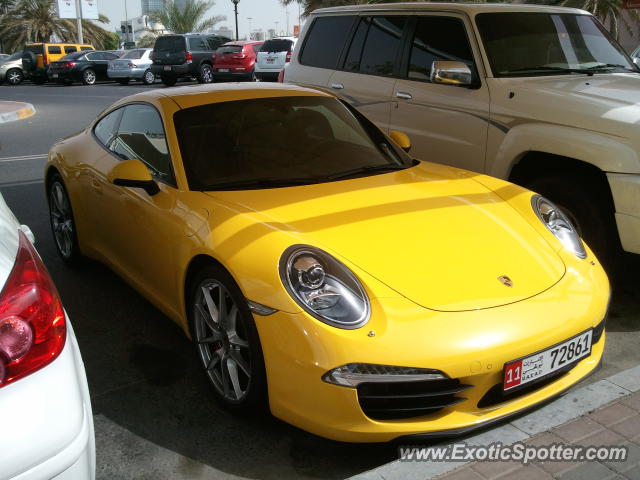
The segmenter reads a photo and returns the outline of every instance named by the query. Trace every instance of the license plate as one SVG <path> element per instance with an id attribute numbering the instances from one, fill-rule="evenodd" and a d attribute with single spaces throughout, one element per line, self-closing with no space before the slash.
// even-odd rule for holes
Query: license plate
<path id="1" fill-rule="evenodd" d="M 508 391 L 515 388 L 543 378 L 562 368 L 566 367 L 591 354 L 592 340 L 592 330 L 588 330 L 566 341 L 544 350 L 517 360 L 505 363 L 504 370 L 503 390 Z"/>
<path id="2" fill-rule="evenodd" d="M 164 71 L 171 71 L 171 66 L 164 66 Z"/>
<path id="3" fill-rule="evenodd" d="M 268 58 L 266 59 L 267 63 L 273 63 L 275 62 L 275 58 Z"/>
<path id="4" fill-rule="evenodd" d="M 53 79 L 54 78 L 58 78 L 59 75 L 57 73 L 53 73 L 55 74 L 52 74 Z"/>
<path id="5" fill-rule="evenodd" d="M 229 69 L 224 69 L 220 68 L 219 70 L 218 68 L 218 72 L 229 72 Z"/>

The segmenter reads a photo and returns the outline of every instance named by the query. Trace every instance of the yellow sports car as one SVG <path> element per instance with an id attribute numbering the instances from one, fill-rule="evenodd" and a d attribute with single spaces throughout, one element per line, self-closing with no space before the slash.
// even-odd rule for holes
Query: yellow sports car
<path id="1" fill-rule="evenodd" d="M 61 257 L 69 263 L 84 255 L 106 263 L 189 334 L 217 399 L 230 409 L 257 409 L 266 404 L 276 417 L 319 435 L 341 441 L 387 441 L 404 435 L 458 435 L 530 408 L 561 393 L 594 371 L 602 359 L 610 284 L 602 268 L 561 211 L 542 196 L 495 178 L 410 158 L 408 138 L 398 131 L 385 135 L 357 111 L 325 91 L 274 84 L 223 84 L 149 91 L 119 100 L 99 115 L 86 129 L 53 145 L 45 171 L 53 234 Z"/>

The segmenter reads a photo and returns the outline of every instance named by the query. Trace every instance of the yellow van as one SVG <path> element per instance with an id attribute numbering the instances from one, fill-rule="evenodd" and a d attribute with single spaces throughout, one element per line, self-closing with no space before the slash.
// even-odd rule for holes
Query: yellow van
<path id="1" fill-rule="evenodd" d="M 95 50 L 94 46 L 87 44 L 55 43 L 30 43 L 25 45 L 22 57 L 22 63 L 26 78 L 29 78 L 37 84 L 44 84 L 47 80 L 47 75 L 46 71 L 50 63 L 59 59 L 68 54 L 79 51 Z"/>

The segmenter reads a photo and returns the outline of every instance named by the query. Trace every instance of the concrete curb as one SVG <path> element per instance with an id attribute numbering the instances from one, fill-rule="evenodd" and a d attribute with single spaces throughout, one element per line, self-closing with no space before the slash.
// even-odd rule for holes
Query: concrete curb
<path id="1" fill-rule="evenodd" d="M 29 103 L 5 101 L 0 101 L 0 124 L 6 123 L 19 120 L 30 117 L 36 113 L 36 111 L 33 105 Z"/>
<path id="2" fill-rule="evenodd" d="M 609 403 L 640 391 L 640 365 L 618 373 L 608 378 L 580 388 L 575 389 L 548 405 L 538 409 L 529 414 L 501 426 L 464 439 L 443 442 L 440 446 L 463 442 L 469 445 L 486 445 L 498 441 L 505 445 L 521 442 L 539 433 L 544 432 L 591 412 Z M 448 462 L 401 462 L 397 460 L 350 478 L 357 480 L 385 480 L 391 478 L 401 478 L 405 480 L 421 480 L 430 479 L 451 471 L 470 462 L 466 461 Z"/>

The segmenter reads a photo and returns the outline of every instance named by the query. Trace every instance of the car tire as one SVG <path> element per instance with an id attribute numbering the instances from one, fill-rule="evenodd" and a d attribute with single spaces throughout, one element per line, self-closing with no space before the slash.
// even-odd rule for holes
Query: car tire
<path id="1" fill-rule="evenodd" d="M 208 64 L 205 63 L 200 65 L 198 72 L 197 79 L 198 83 L 213 83 L 213 72 L 212 67 Z"/>
<path id="2" fill-rule="evenodd" d="M 54 173 L 50 178 L 47 185 L 47 197 L 49 208 L 50 223 L 56 249 L 59 255 L 65 263 L 72 265 L 78 264 L 82 258 L 77 237 L 76 226 L 71 203 L 66 188 L 62 179 L 58 173 Z"/>
<path id="3" fill-rule="evenodd" d="M 615 221 L 613 202 L 609 191 L 604 188 L 595 178 L 560 174 L 556 176 L 540 178 L 527 183 L 526 187 L 546 197 L 557 205 L 570 219 L 583 239 L 610 273 L 617 269 L 622 250 Z"/>
<path id="4" fill-rule="evenodd" d="M 21 69 L 17 68 L 13 68 L 8 70 L 5 75 L 5 79 L 10 86 L 19 85 L 24 79 L 24 75 Z"/>
<path id="5" fill-rule="evenodd" d="M 122 78 L 117 80 L 119 84 L 124 86 L 129 84 L 130 80 L 129 78 Z"/>
<path id="6" fill-rule="evenodd" d="M 85 85 L 94 85 L 96 82 L 96 74 L 94 70 L 90 68 L 86 68 L 82 73 L 82 83 Z"/>
<path id="7" fill-rule="evenodd" d="M 169 87 L 174 86 L 177 82 L 177 77 L 173 76 L 161 76 L 161 80 L 164 85 Z"/>
<path id="8" fill-rule="evenodd" d="M 267 385 L 263 354 L 257 329 L 246 299 L 237 284 L 226 270 L 212 262 L 200 270 L 189 283 L 187 307 L 191 332 L 197 356 L 212 387 L 217 401 L 228 410 L 240 413 L 258 413 L 265 410 L 267 403 Z"/>
<path id="9" fill-rule="evenodd" d="M 149 69 L 147 69 L 144 73 L 142 77 L 142 82 L 146 85 L 151 85 L 155 82 L 156 78 L 154 73 Z"/>

